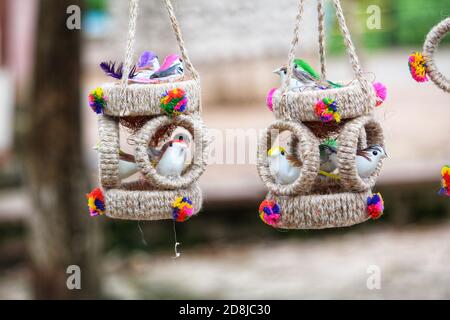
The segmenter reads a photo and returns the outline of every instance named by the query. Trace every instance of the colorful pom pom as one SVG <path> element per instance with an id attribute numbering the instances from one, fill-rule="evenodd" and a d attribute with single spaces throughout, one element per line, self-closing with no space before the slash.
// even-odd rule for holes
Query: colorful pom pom
<path id="1" fill-rule="evenodd" d="M 273 111 L 273 96 L 277 88 L 273 88 L 271 89 L 270 89 L 267 96 L 266 101 L 267 106 L 270 111 Z"/>
<path id="2" fill-rule="evenodd" d="M 329 122 L 333 120 L 334 120 L 338 123 L 339 123 L 341 119 L 338 110 L 337 102 L 334 100 L 329 98 L 325 98 L 325 99 L 318 101 L 315 106 L 315 111 L 317 116 L 319 116 L 320 120 L 323 122 Z"/>
<path id="3" fill-rule="evenodd" d="M 377 193 L 370 196 L 367 199 L 367 211 L 369 216 L 373 219 L 377 219 L 382 216 L 384 209 L 384 202 L 382 197 L 380 193 Z"/>
<path id="4" fill-rule="evenodd" d="M 189 198 L 185 197 L 178 197 L 172 204 L 173 209 L 172 211 L 173 219 L 178 222 L 182 222 L 188 220 L 193 214 L 193 209 L 192 202 Z"/>
<path id="5" fill-rule="evenodd" d="M 186 96 L 185 91 L 179 88 L 175 88 L 175 89 L 168 91 L 162 95 L 160 101 L 160 105 L 164 112 L 170 116 L 174 115 L 178 115 L 184 112 L 187 106 L 188 100 Z"/>
<path id="6" fill-rule="evenodd" d="M 281 217 L 281 211 L 279 206 L 275 201 L 271 200 L 263 200 L 259 207 L 259 215 L 262 221 L 267 224 L 271 226 L 276 226 Z"/>
<path id="7" fill-rule="evenodd" d="M 102 190 L 99 188 L 95 188 L 92 192 L 86 195 L 88 202 L 89 211 L 91 216 L 95 216 L 102 215 L 105 213 L 105 207 L 104 196 Z"/>
<path id="8" fill-rule="evenodd" d="M 442 168 L 441 172 L 442 176 L 441 184 L 441 188 L 439 192 L 440 195 L 449 196 L 450 196 L 450 166 L 446 165 Z"/>
<path id="9" fill-rule="evenodd" d="M 89 105 L 94 112 L 100 115 L 103 111 L 103 109 L 106 105 L 106 99 L 104 95 L 103 96 L 103 91 L 101 87 L 98 87 L 90 92 L 89 97 Z"/>
<path id="10" fill-rule="evenodd" d="M 376 106 L 380 106 L 386 99 L 387 95 L 387 89 L 385 85 L 379 82 L 375 82 L 374 84 L 373 82 L 374 91 L 375 89 L 377 99 L 376 102 Z"/>
<path id="11" fill-rule="evenodd" d="M 426 74 L 427 73 L 426 68 L 426 63 L 422 53 L 417 52 L 413 52 L 409 57 L 408 64 L 411 75 L 414 80 L 418 82 L 424 82 L 428 81 L 428 78 Z"/>

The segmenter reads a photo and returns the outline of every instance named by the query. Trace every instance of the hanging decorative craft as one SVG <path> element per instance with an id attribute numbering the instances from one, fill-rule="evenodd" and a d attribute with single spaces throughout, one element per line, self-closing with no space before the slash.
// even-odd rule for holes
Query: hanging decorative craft
<path id="1" fill-rule="evenodd" d="M 205 127 L 201 118 L 200 82 L 198 74 L 188 56 L 177 20 L 170 0 L 164 1 L 181 54 L 181 58 L 177 55 L 169 55 L 160 66 L 157 55 L 150 51 L 144 52 L 137 63 L 133 63 L 136 24 L 139 0 L 130 0 L 130 18 L 125 60 L 122 65 L 110 61 L 101 63 L 101 69 L 109 76 L 116 80 L 92 91 L 89 96 L 89 106 L 98 114 L 99 142 L 97 147 L 99 158 L 99 175 L 101 187 L 88 194 L 88 201 L 91 215 L 104 215 L 113 218 L 137 220 L 147 220 L 170 219 L 181 222 L 198 213 L 202 206 L 202 194 L 197 181 L 206 168 L 207 150 L 208 141 Z M 120 144 L 119 128 L 122 124 L 133 130 L 133 135 L 127 139 L 134 148 L 134 154 L 128 154 L 122 151 Z M 136 180 L 122 181 L 127 177 L 137 172 L 139 176 Z M 189 151 L 192 143 L 192 160 L 187 165 Z M 185 130 L 173 138 L 176 129 Z"/>
<path id="2" fill-rule="evenodd" d="M 384 204 L 380 194 L 372 194 L 372 189 L 380 172 L 383 160 L 386 156 L 383 134 L 380 124 L 372 117 L 372 111 L 386 99 L 386 88 L 380 83 L 371 84 L 364 75 L 347 27 L 339 0 L 333 0 L 338 22 L 356 79 L 345 85 L 328 80 L 326 74 L 323 0 L 318 0 L 319 36 L 319 47 L 321 67 L 321 74 L 317 73 L 305 60 L 295 59 L 295 50 L 299 42 L 300 28 L 304 7 L 304 0 L 299 0 L 299 8 L 287 66 L 274 71 L 281 76 L 282 83 L 280 89 L 271 89 L 267 97 L 267 105 L 277 119 L 263 132 L 258 148 L 258 172 L 269 192 L 259 208 L 260 218 L 266 223 L 276 228 L 293 229 L 315 229 L 348 226 L 380 217 L 384 209 Z M 277 137 L 286 130 L 291 133 L 290 145 L 288 149 L 272 146 Z"/>

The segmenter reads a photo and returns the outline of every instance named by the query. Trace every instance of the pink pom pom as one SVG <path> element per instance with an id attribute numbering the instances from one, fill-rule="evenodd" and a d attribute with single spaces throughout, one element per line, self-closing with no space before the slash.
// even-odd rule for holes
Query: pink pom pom
<path id="1" fill-rule="evenodd" d="M 377 97 L 376 106 L 380 106 L 386 99 L 387 95 L 387 89 L 385 85 L 379 82 L 377 82 L 373 84 L 376 94 Z"/>
<path id="2" fill-rule="evenodd" d="M 269 90 L 266 100 L 266 103 L 269 109 L 269 110 L 273 112 L 273 96 L 277 88 L 273 88 Z"/>

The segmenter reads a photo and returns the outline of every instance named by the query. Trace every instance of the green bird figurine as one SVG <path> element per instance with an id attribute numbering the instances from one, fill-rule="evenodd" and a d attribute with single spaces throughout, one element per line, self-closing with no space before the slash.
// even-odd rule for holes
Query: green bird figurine
<path id="1" fill-rule="evenodd" d="M 302 73 L 306 73 L 310 76 L 316 81 L 320 81 L 320 75 L 305 61 L 301 59 L 294 59 L 294 75 L 296 72 L 296 70 L 301 72 Z M 330 85 L 331 88 L 340 88 L 343 86 L 341 85 L 328 80 L 325 81 Z"/>

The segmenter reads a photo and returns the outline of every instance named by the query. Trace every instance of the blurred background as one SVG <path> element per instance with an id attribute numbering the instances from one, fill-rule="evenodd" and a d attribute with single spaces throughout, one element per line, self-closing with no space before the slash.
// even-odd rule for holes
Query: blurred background
<path id="1" fill-rule="evenodd" d="M 253 143 L 247 141 L 247 162 L 231 164 L 212 163 L 200 180 L 204 193 L 204 207 L 198 216 L 176 227 L 181 257 L 174 260 L 174 237 L 172 221 L 150 222 L 116 221 L 103 217 L 90 218 L 85 196 L 97 183 L 97 156 L 92 147 L 97 141 L 97 119 L 88 106 L 87 93 L 108 80 L 97 65 L 104 60 L 123 61 L 128 21 L 128 0 L 0 0 L 0 299 L 64 298 L 185 299 L 250 298 L 287 299 L 310 298 L 376 299 L 381 298 L 450 298 L 450 201 L 439 195 L 441 167 L 450 162 L 449 96 L 431 83 L 418 84 L 408 75 L 407 58 L 413 50 L 420 50 L 431 27 L 450 15 L 450 0 L 342 0 L 344 11 L 365 72 L 388 87 L 388 100 L 375 111 L 384 128 L 388 157 L 375 191 L 383 193 L 386 214 L 380 219 L 349 228 L 314 231 L 278 231 L 263 224 L 258 217 L 257 208 L 266 191 L 256 172 Z M 264 104 L 267 91 L 280 83 L 271 71 L 286 63 L 297 7 L 297 0 L 259 1 L 174 0 L 174 5 L 190 55 L 202 78 L 204 120 L 209 128 L 222 133 L 228 145 L 237 129 L 258 130 L 267 127 L 274 117 Z M 140 3 L 135 56 L 144 50 L 154 50 L 162 57 L 178 50 L 162 0 L 147 0 Z M 326 1 L 326 32 L 329 79 L 351 81 L 352 74 L 337 26 L 331 1 Z M 307 0 L 297 55 L 319 69 L 315 1 Z M 450 75 L 450 40 L 448 36 L 441 42 L 435 61 L 443 74 Z M 81 269 L 81 290 L 67 290 L 68 265 L 78 265 Z M 73 12 L 66 9 L 72 5 L 80 6 L 81 30 L 69 30 L 66 23 Z M 381 271 L 381 288 L 369 290 L 366 282 L 374 265 Z M 379 28 L 371 28 L 373 15 L 379 13 Z"/>

